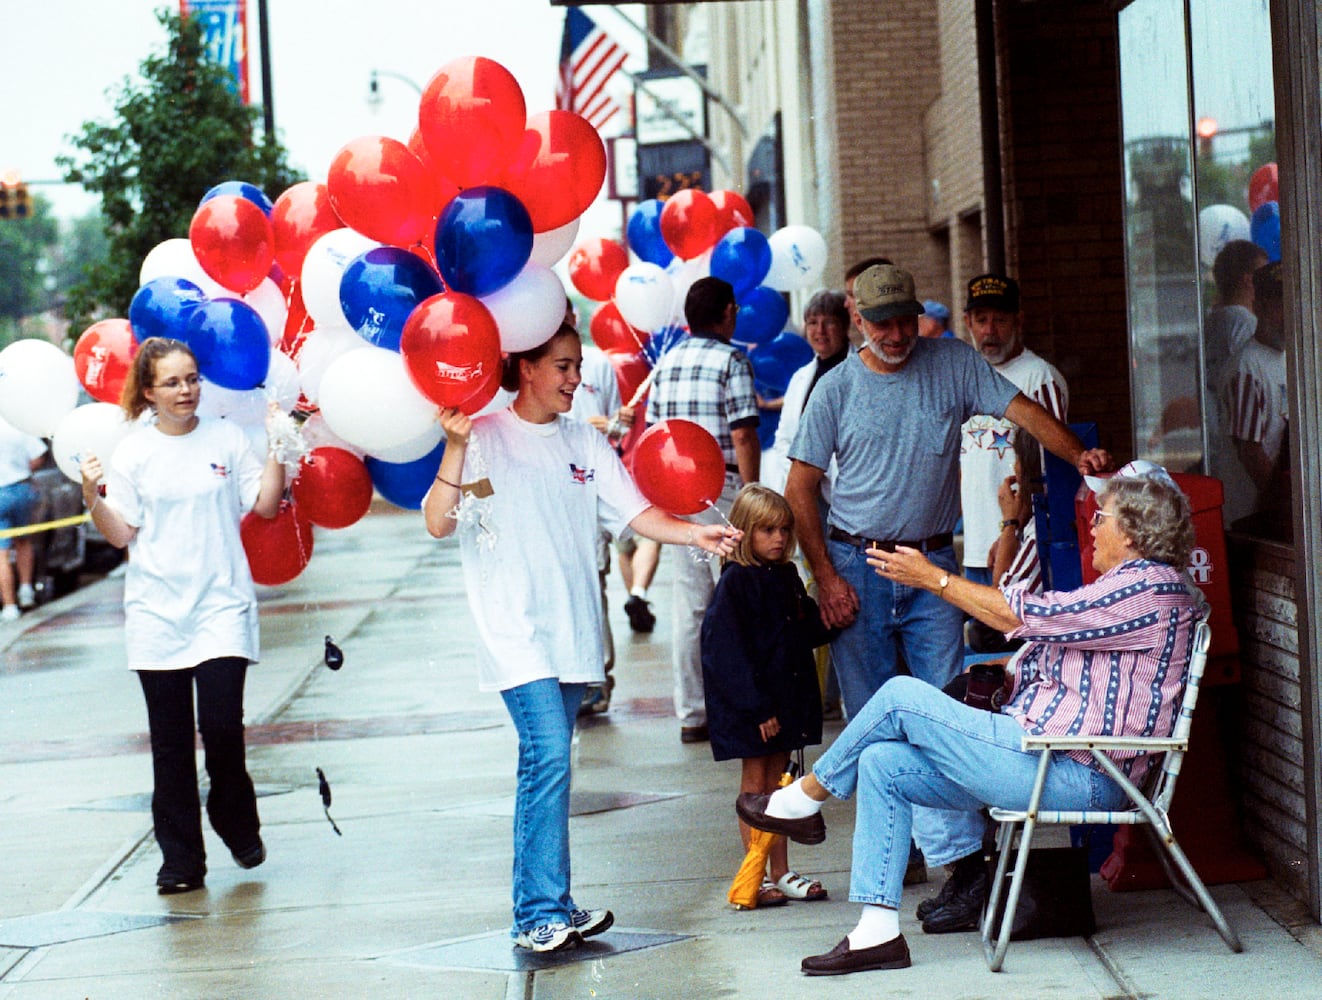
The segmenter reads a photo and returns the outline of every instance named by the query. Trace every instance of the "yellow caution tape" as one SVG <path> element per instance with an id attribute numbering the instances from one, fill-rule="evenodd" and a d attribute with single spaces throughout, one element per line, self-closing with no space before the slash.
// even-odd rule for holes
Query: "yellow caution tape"
<path id="1" fill-rule="evenodd" d="M 29 525 L 16 528 L 0 529 L 0 539 L 11 538 L 29 535 L 79 524 L 90 520 L 90 515 L 86 513 L 52 521 Z"/>

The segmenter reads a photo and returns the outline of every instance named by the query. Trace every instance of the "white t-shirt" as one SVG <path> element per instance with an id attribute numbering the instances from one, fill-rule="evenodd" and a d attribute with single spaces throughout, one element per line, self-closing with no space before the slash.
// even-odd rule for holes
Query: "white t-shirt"
<path id="1" fill-rule="evenodd" d="M 1000 533 L 1001 513 L 996 493 L 1002 481 L 1014 473 L 1013 443 L 1017 427 L 1007 419 L 978 414 L 962 426 L 960 470 L 961 474 L 961 500 L 964 525 L 964 566 L 986 568 L 988 552 Z M 1066 418 L 1068 392 L 1065 381 L 1057 369 L 1026 347 L 1018 356 L 993 368 L 1011 382 L 1029 399 L 1038 403 L 1063 422 Z"/>
<path id="2" fill-rule="evenodd" d="M 584 345 L 581 373 L 582 380 L 575 391 L 569 416 L 585 421 L 591 416 L 613 417 L 622 404 L 617 377 L 614 367 L 603 351 L 590 345 Z"/>
<path id="3" fill-rule="evenodd" d="M 240 519 L 257 500 L 264 464 L 252 451 L 243 429 L 226 421 L 202 418 L 188 435 L 165 435 L 152 423 L 139 425 L 115 450 L 106 482 L 105 501 L 138 531 L 130 544 L 125 583 L 126 643 L 130 670 L 185 669 L 217 657 L 240 657 L 255 662 L 259 654 L 258 612 L 253 582 L 240 536 Z"/>
<path id="4" fill-rule="evenodd" d="M 1270 460 L 1275 463 L 1279 456 L 1288 421 L 1285 356 L 1283 351 L 1267 346 L 1254 338 L 1245 345 L 1229 385 L 1231 422 L 1229 435 L 1235 440 L 1259 443 Z"/>
<path id="5" fill-rule="evenodd" d="M 0 486 L 6 486 L 25 481 L 32 476 L 31 462 L 44 454 L 46 449 L 45 444 L 38 438 L 20 431 L 4 420 L 0 418 Z"/>
<path id="6" fill-rule="evenodd" d="M 475 419 L 462 475 L 465 485 L 487 479 L 493 492 L 485 498 L 466 496 L 460 508 L 458 532 L 468 598 L 479 636 L 478 673 L 481 690 L 505 690 L 546 677 L 566 683 L 604 683 L 600 586 L 597 571 L 597 537 L 601 526 L 618 536 L 649 505 L 602 434 L 585 423 L 561 417 L 547 424 L 531 424 L 508 409 Z"/>

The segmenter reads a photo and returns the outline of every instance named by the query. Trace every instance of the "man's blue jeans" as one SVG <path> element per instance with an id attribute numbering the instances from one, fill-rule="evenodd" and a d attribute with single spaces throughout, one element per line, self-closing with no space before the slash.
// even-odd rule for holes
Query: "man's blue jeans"
<path id="1" fill-rule="evenodd" d="M 909 851 L 913 808 L 925 805 L 947 819 L 948 853 L 928 859 L 933 864 L 949 863 L 980 851 L 985 823 L 980 809 L 989 803 L 1016 809 L 1028 805 L 1040 756 L 1020 750 L 1024 730 L 1012 717 L 973 708 L 914 678 L 898 677 L 883 686 L 812 768 L 815 778 L 836 798 L 847 799 L 857 793 L 850 900 L 898 908 Z M 1058 753 L 1049 769 L 1041 805 L 1047 809 L 1116 809 L 1127 801 L 1124 793 L 1107 775 Z"/>
<path id="2" fill-rule="evenodd" d="M 512 888 L 514 906 L 512 936 L 555 921 L 568 924 L 574 904 L 570 892 L 569 813 L 571 774 L 571 744 L 576 715 L 585 693 L 585 684 L 562 684 L 548 677 L 500 692 L 519 735 L 519 755 L 513 829 L 514 850 Z"/>

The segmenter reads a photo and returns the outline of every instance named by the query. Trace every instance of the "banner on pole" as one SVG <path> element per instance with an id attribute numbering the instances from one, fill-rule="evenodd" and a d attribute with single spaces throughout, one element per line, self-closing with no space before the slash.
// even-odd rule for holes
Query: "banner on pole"
<path id="1" fill-rule="evenodd" d="M 196 16 L 203 27 L 204 45 L 210 59 L 228 69 L 234 80 L 234 88 L 245 105 L 251 102 L 249 96 L 246 22 L 247 0 L 180 0 L 181 16 Z"/>

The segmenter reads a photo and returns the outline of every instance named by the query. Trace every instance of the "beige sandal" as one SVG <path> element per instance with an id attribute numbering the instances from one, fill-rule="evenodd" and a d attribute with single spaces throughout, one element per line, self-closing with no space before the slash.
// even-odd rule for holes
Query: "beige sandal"
<path id="1" fill-rule="evenodd" d="M 756 908 L 780 906 L 789 903 L 789 896 L 785 893 L 774 883 L 765 879 L 758 890 Z"/>
<path id="2" fill-rule="evenodd" d="M 793 871 L 789 871 L 776 882 L 775 886 L 788 898 L 802 901 L 819 901 L 828 899 L 828 892 L 822 885 L 820 881 L 809 879 Z"/>

